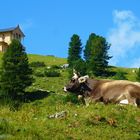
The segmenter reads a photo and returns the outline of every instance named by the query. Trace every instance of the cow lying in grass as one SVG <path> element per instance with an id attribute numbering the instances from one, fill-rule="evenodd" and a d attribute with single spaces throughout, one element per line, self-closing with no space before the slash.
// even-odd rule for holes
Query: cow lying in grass
<path id="1" fill-rule="evenodd" d="M 105 103 L 105 104 L 110 103 L 116 103 L 131 104 L 137 106 L 140 101 L 140 83 L 136 82 L 133 82 L 125 80 L 98 80 L 92 79 L 87 76 L 79 77 L 75 72 L 74 75 L 68 84 L 64 87 L 64 91 L 67 91 L 78 94 L 78 98 L 84 98 L 86 105 L 90 104 L 88 103 L 90 102 L 94 102 L 101 101 Z"/>

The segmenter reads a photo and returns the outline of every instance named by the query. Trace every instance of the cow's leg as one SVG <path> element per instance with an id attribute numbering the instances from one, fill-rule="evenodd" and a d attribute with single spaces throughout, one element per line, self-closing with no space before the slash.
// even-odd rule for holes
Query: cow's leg
<path id="1" fill-rule="evenodd" d="M 88 107 L 90 102 L 91 104 L 91 97 L 85 97 L 84 99 L 86 107 L 87 105 Z"/>
<path id="2" fill-rule="evenodd" d="M 131 96 L 129 92 L 127 92 L 126 91 L 125 96 L 128 101 L 128 104 L 132 105 L 137 106 L 136 99 L 137 98 L 131 97 Z"/>
<path id="3" fill-rule="evenodd" d="M 129 104 L 132 105 L 137 106 L 136 99 L 135 98 L 131 98 L 129 99 L 128 100 Z"/>
<path id="4" fill-rule="evenodd" d="M 137 97 L 136 102 L 137 106 L 140 107 L 140 99 L 138 98 Z"/>
<path id="5" fill-rule="evenodd" d="M 78 95 L 78 100 L 82 100 L 83 96 L 84 95 Z"/>
<path id="6" fill-rule="evenodd" d="M 103 100 L 101 95 L 99 94 L 95 95 L 97 96 L 93 96 L 92 95 L 91 100 L 93 103 L 96 102 L 101 101 L 101 98 Z"/>
<path id="7" fill-rule="evenodd" d="M 125 92 L 126 90 L 125 95 L 127 98 L 125 99 L 128 99 L 129 104 L 137 106 L 140 105 L 138 103 L 138 99 L 140 99 L 140 90 L 139 86 L 133 85 L 129 85 L 128 87 L 127 85 Z"/>

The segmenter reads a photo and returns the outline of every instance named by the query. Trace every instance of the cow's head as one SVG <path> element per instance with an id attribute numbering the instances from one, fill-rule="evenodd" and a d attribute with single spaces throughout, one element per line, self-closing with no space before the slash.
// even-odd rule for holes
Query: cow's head
<path id="1" fill-rule="evenodd" d="M 77 74 L 75 72 L 69 83 L 64 87 L 64 91 L 74 92 L 75 93 L 82 94 L 82 93 L 84 90 L 84 86 L 86 82 L 89 77 L 88 75 L 81 77 Z"/>

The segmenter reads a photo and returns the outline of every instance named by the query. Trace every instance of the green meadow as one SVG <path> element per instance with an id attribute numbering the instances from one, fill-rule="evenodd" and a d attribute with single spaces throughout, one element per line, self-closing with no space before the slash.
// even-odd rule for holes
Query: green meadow
<path id="1" fill-rule="evenodd" d="M 43 75 L 46 68 L 55 65 L 59 66 L 68 62 L 63 58 L 59 58 L 52 56 L 45 56 L 29 54 L 29 63 L 40 61 L 38 62 L 44 62 L 46 66 L 44 67 L 34 67 L 33 70 L 34 83 L 26 89 L 26 95 L 24 99 L 20 105 L 16 104 L 15 103 L 15 107 L 11 106 L 10 103 L 8 104 L 1 103 L 0 108 L 0 140 L 140 140 L 140 109 L 134 106 L 128 105 L 123 106 L 115 104 L 111 104 L 105 105 L 101 103 L 90 104 L 87 108 L 83 102 L 78 102 L 76 97 L 70 93 L 65 93 L 63 90 L 64 85 L 68 82 L 68 69 L 57 69 L 60 73 L 60 77 L 48 77 Z M 110 70 L 116 72 L 119 70 L 124 71 L 128 80 L 135 81 L 136 75 L 133 71 L 133 69 L 127 68 L 121 68 L 111 67 Z M 63 111 L 65 112 L 64 116 L 50 118 L 50 115 L 55 115 Z M 2 54 L 0 54 L 0 66 L 1 64 L 1 60 Z"/>

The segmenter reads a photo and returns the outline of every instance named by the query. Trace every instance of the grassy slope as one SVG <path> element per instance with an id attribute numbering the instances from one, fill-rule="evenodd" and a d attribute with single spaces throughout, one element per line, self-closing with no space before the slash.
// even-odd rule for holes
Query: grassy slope
<path id="1" fill-rule="evenodd" d="M 66 59 L 62 58 L 60 58 L 52 56 L 45 56 L 32 54 L 28 54 L 29 62 L 38 61 L 46 63 L 45 64 L 49 66 L 52 65 L 59 65 L 67 63 Z M 1 63 L 1 59 L 3 55 L 4 54 L 0 52 L 0 65 Z"/>
<path id="2" fill-rule="evenodd" d="M 63 70 L 60 78 L 36 77 L 35 76 L 36 82 L 27 90 L 31 92 L 30 94 L 34 94 L 32 101 L 25 103 L 20 107 L 18 111 L 12 111 L 8 105 L 0 106 L 0 139 L 29 139 L 40 140 L 45 139 L 52 140 L 74 140 L 72 139 L 81 140 L 107 140 L 111 139 L 115 140 L 135 140 L 140 138 L 140 109 L 132 106 L 107 105 L 100 104 L 102 103 L 92 104 L 88 107 L 82 104 L 75 104 L 71 102 L 62 89 L 68 80 L 67 77 L 67 71 Z M 60 64 L 67 63 L 65 59 L 35 55 L 29 55 L 29 61 L 44 61 L 48 65 Z M 53 119 L 49 119 L 47 116 L 61 111 L 67 111 L 67 115 L 65 118 Z M 130 73 L 127 75 L 130 80 L 135 80 L 135 75 L 133 74 L 131 69 L 122 69 L 126 72 Z M 34 92 L 37 89 L 42 89 L 46 90 L 53 91 L 49 96 L 44 96 L 48 93 Z M 39 70 L 43 70 L 43 68 Z"/>
<path id="3" fill-rule="evenodd" d="M 35 61 L 39 61 L 43 62 L 47 65 L 59 65 L 67 63 L 66 59 L 62 58 L 60 58 L 52 56 L 45 56 L 39 55 L 29 54 L 28 57 L 29 57 L 29 61 L 31 62 Z"/>
<path id="4" fill-rule="evenodd" d="M 131 81 L 136 81 L 136 73 L 133 72 L 133 70 L 137 71 L 137 68 L 129 68 L 117 67 L 113 67 L 115 68 L 110 68 L 110 71 L 112 71 L 116 72 L 121 71 L 125 73 L 126 73 L 126 78 Z"/>

